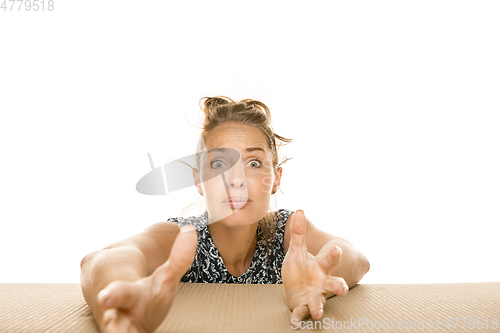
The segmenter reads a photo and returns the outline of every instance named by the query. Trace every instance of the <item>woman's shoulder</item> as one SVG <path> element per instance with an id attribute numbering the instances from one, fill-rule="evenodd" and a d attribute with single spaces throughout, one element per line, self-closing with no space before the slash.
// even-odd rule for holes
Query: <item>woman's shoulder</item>
<path id="1" fill-rule="evenodd" d="M 278 226 L 282 226 L 285 225 L 290 215 L 294 213 L 295 211 L 290 210 L 286 209 L 280 209 L 275 212 L 277 217 L 277 222 Z"/>
<path id="2" fill-rule="evenodd" d="M 207 225 L 208 221 L 208 212 L 205 210 L 202 214 L 198 216 L 182 217 L 175 217 L 167 219 L 166 223 L 167 222 L 173 223 L 178 225 L 181 227 L 188 225 L 191 225 L 198 229 L 202 228 Z"/>
<path id="3" fill-rule="evenodd" d="M 202 228 L 206 226 L 208 222 L 208 212 L 205 210 L 202 214 L 198 216 L 182 217 L 174 217 L 167 219 L 166 223 L 167 222 L 173 223 L 178 225 L 181 227 L 188 225 L 191 225 L 198 229 Z M 295 211 L 287 209 L 279 209 L 274 212 L 277 218 L 278 225 L 285 225 L 290 215 L 294 213 Z"/>

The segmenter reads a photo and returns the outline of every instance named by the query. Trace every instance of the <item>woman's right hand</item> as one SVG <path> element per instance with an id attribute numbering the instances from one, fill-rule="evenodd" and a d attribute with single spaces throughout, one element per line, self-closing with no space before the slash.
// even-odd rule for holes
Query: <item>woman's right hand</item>
<path id="1" fill-rule="evenodd" d="M 197 233 L 193 226 L 185 226 L 177 236 L 172 246 L 168 260 L 160 266 L 149 276 L 134 282 L 120 281 L 113 281 L 98 293 L 97 301 L 103 312 L 100 327 L 103 333 L 120 332 L 135 333 L 152 332 L 163 322 L 169 311 L 176 293 L 179 281 L 192 264 L 197 246 Z"/>

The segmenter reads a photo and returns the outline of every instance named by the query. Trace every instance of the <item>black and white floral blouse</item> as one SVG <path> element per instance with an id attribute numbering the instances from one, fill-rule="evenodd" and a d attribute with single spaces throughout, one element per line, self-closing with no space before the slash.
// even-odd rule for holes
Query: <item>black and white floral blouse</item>
<path id="1" fill-rule="evenodd" d="M 194 260 L 191 266 L 181 279 L 181 282 L 196 283 L 227 283 L 250 284 L 282 284 L 281 269 L 285 254 L 284 251 L 284 234 L 286 222 L 289 216 L 293 211 L 281 209 L 273 213 L 277 214 L 276 233 L 270 243 L 275 245 L 269 247 L 268 254 L 268 260 L 266 265 L 266 243 L 262 235 L 260 224 L 257 229 L 257 245 L 254 256 L 250 265 L 246 272 L 237 278 L 228 272 L 220 255 L 211 237 L 207 222 L 208 220 L 208 211 L 197 217 L 194 216 L 185 218 L 181 217 L 171 218 L 166 221 L 178 224 L 179 226 L 192 225 L 196 228 L 198 236 L 198 241 L 197 248 Z"/>

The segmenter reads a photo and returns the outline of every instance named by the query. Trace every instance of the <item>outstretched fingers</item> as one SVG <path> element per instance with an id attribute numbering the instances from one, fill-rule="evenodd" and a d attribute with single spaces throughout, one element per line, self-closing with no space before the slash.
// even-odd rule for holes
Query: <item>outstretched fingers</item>
<path id="1" fill-rule="evenodd" d="M 159 267 L 156 273 L 154 294 L 158 294 L 160 292 L 162 285 L 166 282 L 178 282 L 190 267 L 194 259 L 197 247 L 197 234 L 196 229 L 192 226 L 184 226 L 179 234 L 177 235 L 170 251 L 169 257 L 165 264 Z"/>
<path id="2" fill-rule="evenodd" d="M 309 316 L 310 312 L 309 311 L 309 307 L 306 305 L 302 305 L 295 308 L 292 313 L 291 320 L 292 326 L 292 328 L 294 324 L 298 324 L 301 320 L 302 321 Z"/>
<path id="3" fill-rule="evenodd" d="M 325 245 L 319 252 L 316 256 L 318 263 L 323 270 L 327 273 L 336 266 L 338 265 L 341 260 L 342 256 L 342 249 L 338 246 L 334 246 L 329 248 Z"/>
<path id="4" fill-rule="evenodd" d="M 343 296 L 347 293 L 349 289 L 344 279 L 339 277 L 327 277 L 324 282 L 323 284 L 323 288 L 326 292 L 335 294 L 339 296 Z"/>
<path id="5" fill-rule="evenodd" d="M 189 225 L 182 228 L 180 233 L 177 236 L 171 249 L 168 261 L 168 278 L 178 281 L 182 277 L 192 264 L 196 252 L 197 244 L 197 236 L 196 229 L 192 226 Z"/>
<path id="6" fill-rule="evenodd" d="M 102 320 L 102 329 L 103 333 L 120 332 L 130 332 L 131 327 L 129 318 L 120 311 L 116 309 L 109 309 L 104 312 Z"/>
<path id="7" fill-rule="evenodd" d="M 297 210 L 294 214 L 291 223 L 290 231 L 291 231 L 290 245 L 289 250 L 296 251 L 300 249 L 305 246 L 306 223 L 306 219 L 303 210 Z"/>
<path id="8" fill-rule="evenodd" d="M 110 309 L 114 308 L 121 309 L 128 309 L 134 305 L 137 301 L 140 295 L 140 291 L 138 286 L 132 282 L 124 281 L 115 281 L 112 282 L 102 290 L 99 293 L 97 297 L 98 302 L 103 309 Z"/>
<path id="9" fill-rule="evenodd" d="M 313 295 L 309 301 L 309 309 L 311 316 L 314 320 L 317 320 L 321 318 L 323 314 L 324 304 L 326 300 L 325 296 L 321 293 L 318 293 Z"/>

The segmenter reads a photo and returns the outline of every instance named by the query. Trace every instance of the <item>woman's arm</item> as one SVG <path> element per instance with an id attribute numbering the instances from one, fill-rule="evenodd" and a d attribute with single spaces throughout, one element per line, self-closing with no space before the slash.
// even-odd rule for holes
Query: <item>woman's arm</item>
<path id="1" fill-rule="evenodd" d="M 350 242 L 342 238 L 334 236 L 319 229 L 306 217 L 306 224 L 305 241 L 308 252 L 315 256 L 322 250 L 328 252 L 337 245 L 341 250 L 341 260 L 334 268 L 329 271 L 329 275 L 337 277 L 342 277 L 346 282 L 349 288 L 357 284 L 370 269 L 370 264 L 366 257 L 360 252 L 355 249 Z M 285 228 L 284 242 L 285 254 L 288 250 L 291 236 L 290 228 L 294 213 L 289 215 Z"/>
<path id="2" fill-rule="evenodd" d="M 151 279 L 146 281 L 145 278 L 157 272 L 168 259 L 175 240 L 180 231 L 179 227 L 174 224 L 165 222 L 156 224 L 135 236 L 115 243 L 100 251 L 92 252 L 81 261 L 81 285 L 83 294 L 101 330 L 105 331 L 104 327 L 109 320 L 104 314 L 113 304 L 117 305 L 117 309 L 137 300 L 143 296 L 133 294 L 147 294 L 152 286 L 145 286 L 152 283 Z M 191 240 L 183 245 L 190 254 L 192 246 L 196 250 L 196 241 Z M 192 257 L 182 261 L 184 273 L 192 261 Z M 103 289 L 107 290 L 99 295 Z"/>

